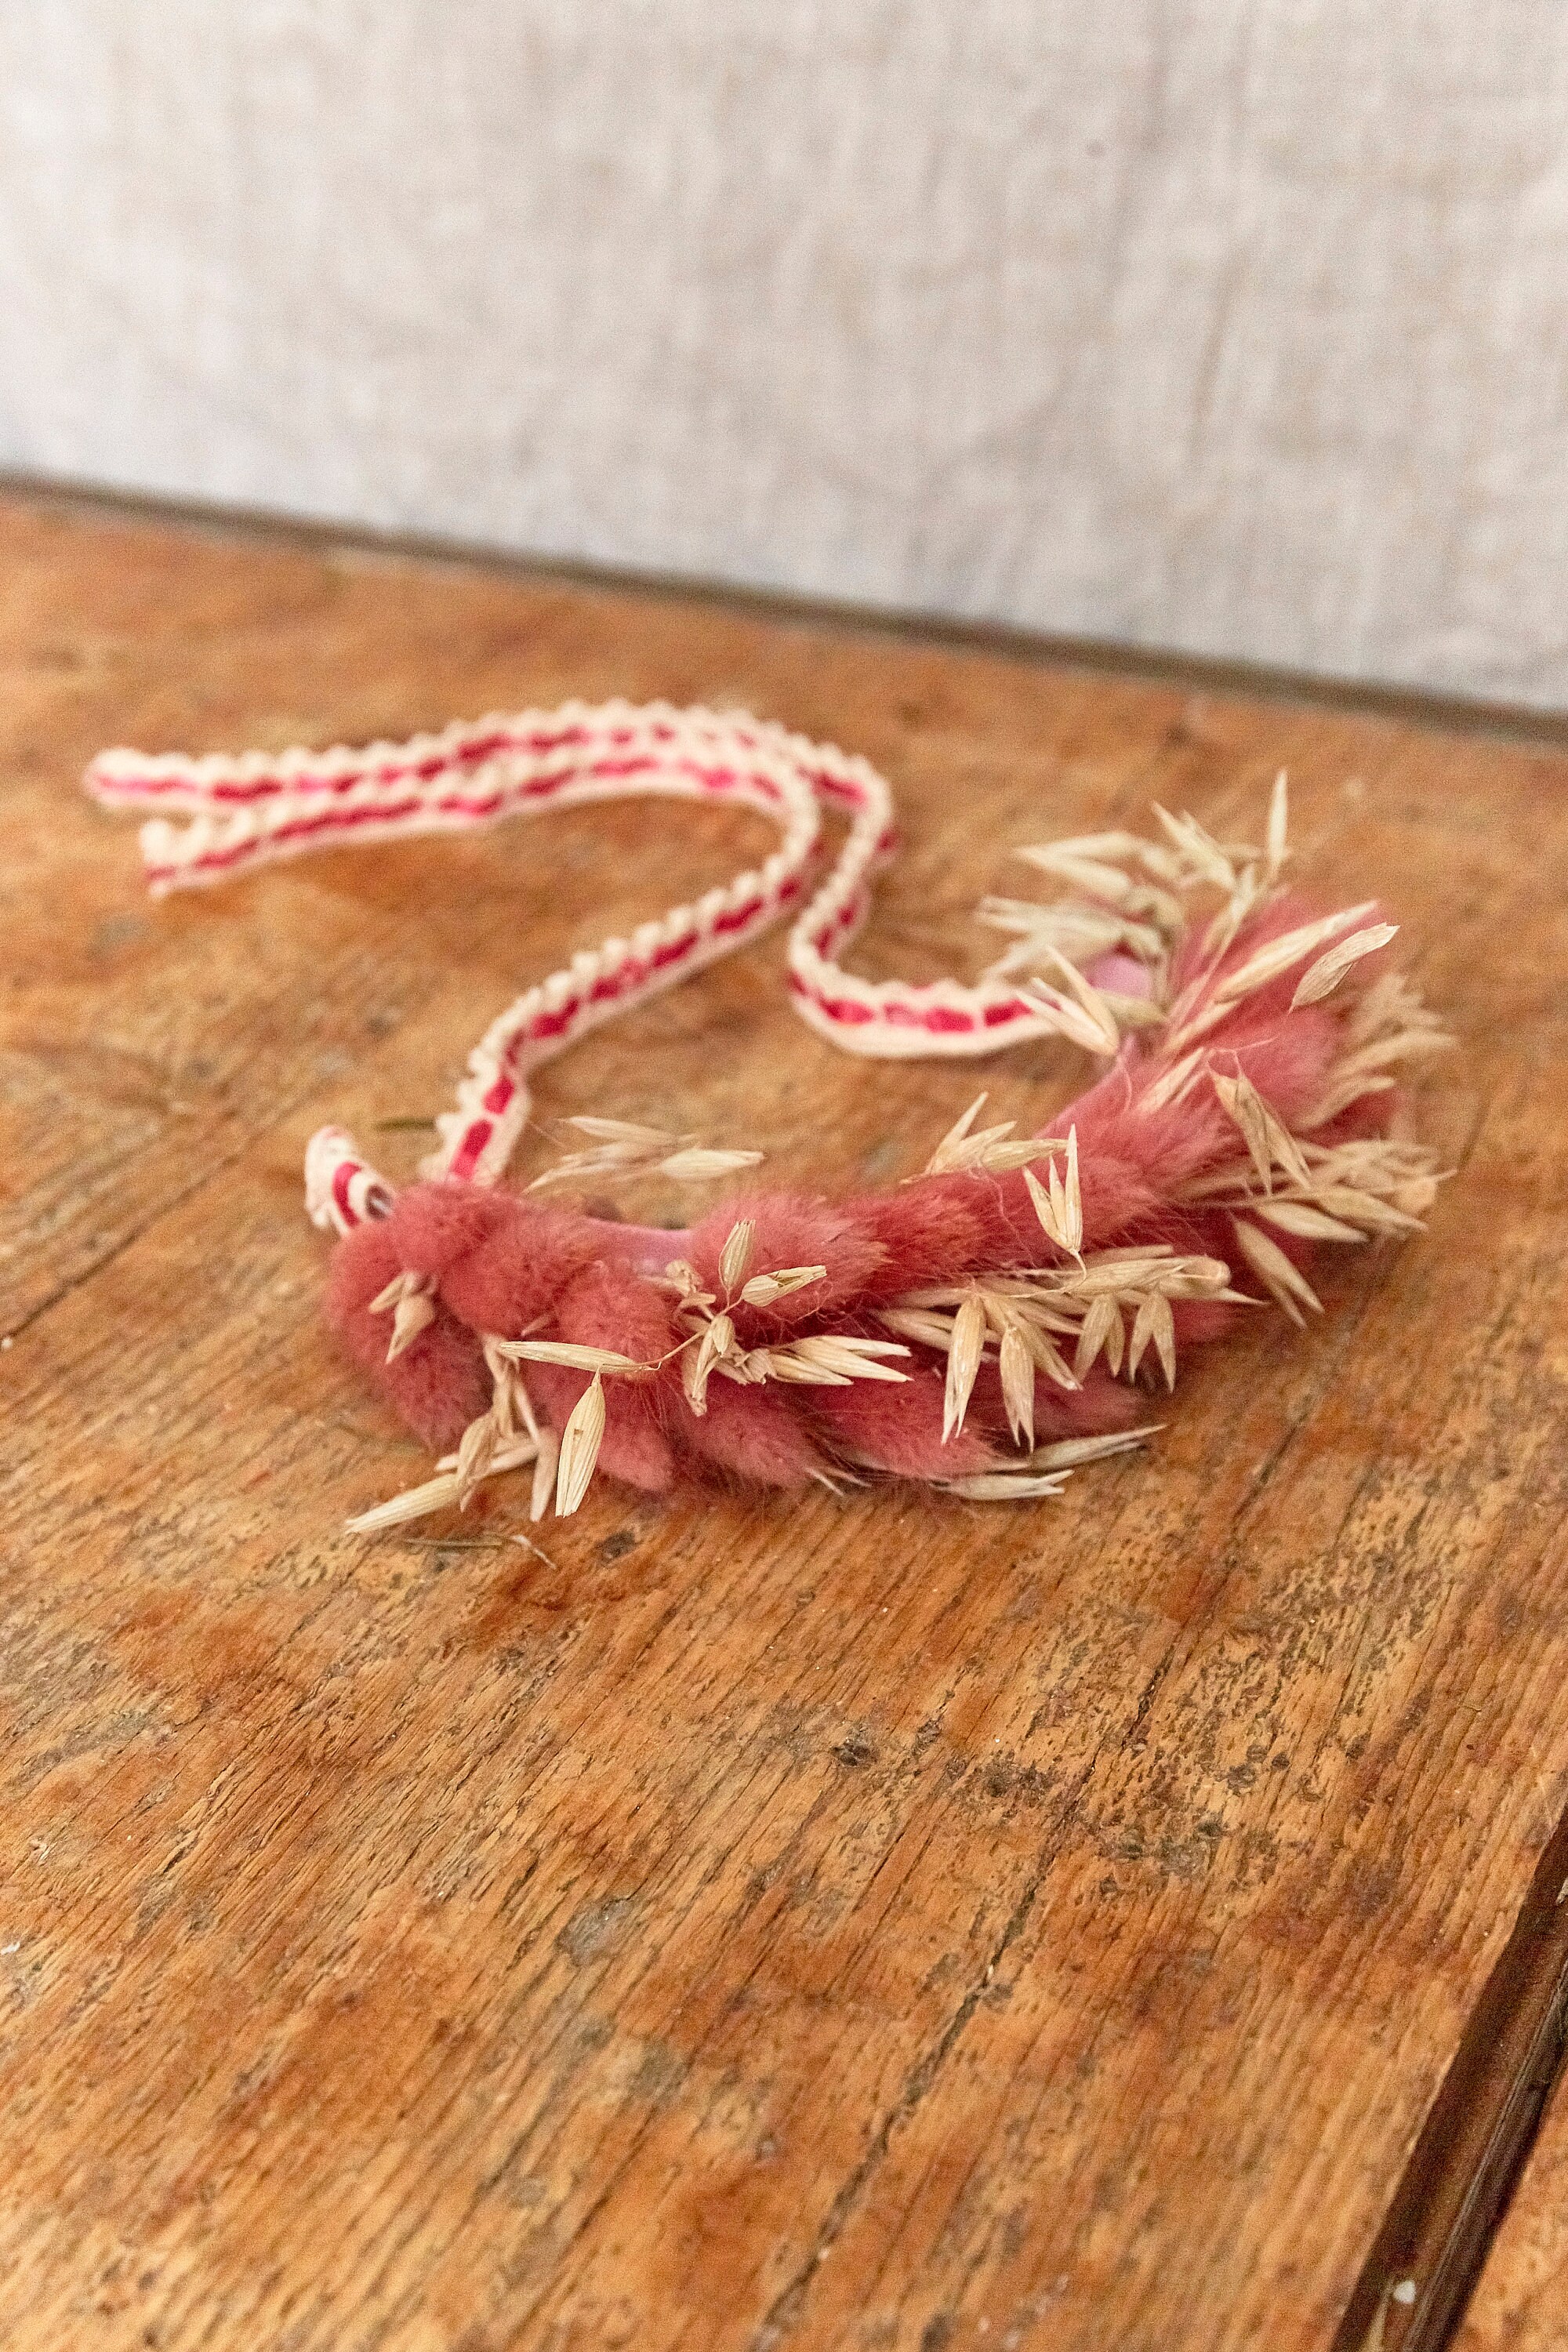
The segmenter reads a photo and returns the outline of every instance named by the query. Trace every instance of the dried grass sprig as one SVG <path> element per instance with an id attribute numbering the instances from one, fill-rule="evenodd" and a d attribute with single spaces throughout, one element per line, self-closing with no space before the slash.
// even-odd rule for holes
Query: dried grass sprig
<path id="1" fill-rule="evenodd" d="M 1059 1170 L 1054 1161 L 1048 1172 L 1048 1185 L 1042 1186 L 1031 1169 L 1025 1170 L 1026 1185 L 1038 1221 L 1047 1236 L 1057 1247 L 1076 1256 L 1080 1254 L 1083 1236 L 1083 1213 L 1076 1125 L 1067 1138 L 1065 1170 Z"/>
<path id="2" fill-rule="evenodd" d="M 988 1098 L 984 1091 L 944 1135 L 920 1174 L 929 1176 L 982 1171 L 995 1174 L 1014 1172 L 1064 1148 L 1059 1139 L 1039 1137 L 1013 1140 L 1016 1120 L 973 1131 L 973 1122 Z"/>
<path id="3" fill-rule="evenodd" d="M 721 1281 L 727 1291 L 731 1291 L 744 1281 L 752 1258 L 755 1243 L 755 1224 L 753 1220 L 742 1220 L 732 1226 L 724 1244 L 720 1262 Z"/>
<path id="4" fill-rule="evenodd" d="M 753 1276 L 742 1286 L 739 1296 L 742 1303 L 756 1308 L 764 1308 L 825 1278 L 827 1269 L 823 1264 L 779 1268 Z"/>
<path id="5" fill-rule="evenodd" d="M 536 1525 L 546 1516 L 556 1489 L 561 1443 L 553 1431 L 546 1429 L 540 1435 L 530 1498 L 530 1519 Z"/>
<path id="6" fill-rule="evenodd" d="M 602 1375 L 597 1370 L 573 1409 L 562 1433 L 556 1475 L 555 1507 L 556 1517 L 569 1517 L 578 1509 L 591 1482 L 606 1426 L 606 1412 Z"/>
<path id="7" fill-rule="evenodd" d="M 1210 1071 L 1215 1093 L 1242 1136 L 1264 1192 L 1272 1191 L 1276 1165 L 1298 1183 L 1310 1183 L 1310 1172 L 1299 1143 L 1245 1076 L 1226 1076 L 1216 1071 Z"/>
<path id="8" fill-rule="evenodd" d="M 1054 1443 L 1033 1451 L 1027 1459 L 998 1470 L 935 1483 L 940 1490 L 964 1500 L 1013 1502 L 1059 1496 L 1075 1467 L 1138 1449 L 1164 1424 L 1155 1423 L 1131 1430 Z"/>
<path id="9" fill-rule="evenodd" d="M 764 1155 L 759 1150 L 718 1150 L 703 1146 L 695 1135 L 676 1135 L 656 1128 L 595 1117 L 575 1116 L 567 1122 L 595 1139 L 596 1149 L 569 1154 L 534 1179 L 528 1189 L 535 1192 L 562 1183 L 609 1181 L 657 1173 L 679 1183 L 708 1182 L 761 1164 Z"/>
<path id="10" fill-rule="evenodd" d="M 429 1277 L 406 1270 L 395 1276 L 370 1303 L 369 1311 L 374 1314 L 393 1313 L 394 1324 L 384 1360 L 395 1363 L 435 1318 L 437 1309 Z"/>
<path id="11" fill-rule="evenodd" d="M 1336 943 L 1311 964 L 1298 983 L 1291 999 L 1291 1010 L 1321 1001 L 1332 992 L 1357 961 L 1386 945 L 1396 936 L 1398 927 L 1385 922 L 1370 926 Z"/>
<path id="12" fill-rule="evenodd" d="M 976 1288 L 963 1296 L 952 1318 L 945 1381 L 942 1444 L 963 1428 L 986 1342 L 987 1324 L 984 1296 Z"/>
<path id="13" fill-rule="evenodd" d="M 1065 900 L 1047 905 L 989 896 L 975 909 L 978 921 L 1012 937 L 1014 943 L 986 967 L 987 979 L 1003 979 L 1037 969 L 1047 949 L 1059 951 L 1079 967 L 1118 949 L 1150 965 L 1157 962 L 1165 950 L 1165 936 L 1152 923 L 1093 906 Z"/>
<path id="14" fill-rule="evenodd" d="M 350 1518 L 345 1524 L 348 1532 L 371 1534 L 456 1506 L 460 1507 L 467 1498 L 457 1467 L 457 1455 L 445 1456 L 437 1475 Z M 493 1452 L 483 1475 L 489 1477 L 532 1462 L 537 1449 L 531 1441 L 521 1441 Z"/>
<path id="15" fill-rule="evenodd" d="M 495 1341 L 497 1351 L 520 1362 L 531 1362 L 588 1371 L 595 1375 L 609 1374 L 635 1379 L 649 1377 L 657 1366 L 607 1349 L 571 1342 L 528 1339 Z"/>
<path id="16" fill-rule="evenodd" d="M 1032 1003 L 1051 1015 L 1060 1034 L 1089 1052 L 1101 1056 L 1114 1055 L 1121 1047 L 1121 1031 L 1106 998 L 1058 949 L 1043 948 L 1040 961 L 1058 975 L 1061 985 L 1053 985 L 1037 973 L 1024 982 L 1020 991 Z"/>
<path id="17" fill-rule="evenodd" d="M 1373 910 L 1374 902 L 1369 901 L 1296 928 L 1266 942 L 1238 966 L 1216 979 L 1209 969 L 1194 979 L 1172 1010 L 1168 1050 L 1177 1055 L 1207 1034 L 1249 996 L 1281 978 Z"/>
<path id="18" fill-rule="evenodd" d="M 1016 1440 L 1033 1430 L 1037 1374 L 1070 1391 L 1103 1353 L 1112 1372 L 1133 1377 L 1151 1346 L 1170 1386 L 1175 1377 L 1175 1332 L 1172 1302 L 1188 1297 L 1238 1304 L 1254 1303 L 1230 1286 L 1230 1269 L 1222 1260 L 1178 1254 L 1164 1244 L 1095 1253 L 1073 1268 L 1017 1269 L 1012 1276 L 908 1294 L 877 1314 L 886 1327 L 920 1346 L 945 1353 L 943 1444 L 963 1428 L 981 1365 L 993 1352 L 996 1359 L 1007 1418 Z M 1059 1337 L 1077 1343 L 1070 1365 L 1057 1342 Z"/>

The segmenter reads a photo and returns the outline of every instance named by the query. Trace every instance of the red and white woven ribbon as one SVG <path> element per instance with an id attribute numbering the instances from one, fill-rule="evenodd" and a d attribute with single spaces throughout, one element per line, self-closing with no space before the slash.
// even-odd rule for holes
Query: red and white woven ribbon
<path id="1" fill-rule="evenodd" d="M 869 875 L 895 846 L 891 793 L 870 763 L 746 715 L 613 702 L 462 723 L 398 746 L 195 757 L 106 751 L 88 769 L 86 788 L 104 804 L 153 811 L 140 836 L 153 893 L 223 881 L 269 861 L 338 844 L 466 829 L 534 812 L 637 794 L 739 804 L 775 819 L 784 838 L 765 862 L 623 939 L 612 938 L 525 992 L 494 1021 L 472 1053 L 455 1110 L 437 1120 L 442 1144 L 422 1172 L 490 1183 L 500 1176 L 528 1116 L 527 1073 L 584 1032 L 744 943 L 797 908 L 787 950 L 789 984 L 803 1019 L 842 1049 L 877 1057 L 976 1055 L 1056 1031 L 1050 1013 L 1010 984 L 868 982 L 844 971 L 839 960 L 868 910 Z M 312 1139 L 307 1160 L 307 1206 L 314 1223 L 341 1232 L 386 1210 L 394 1195 L 342 1129 L 324 1128 Z M 825 809 L 847 817 L 848 831 L 830 872 L 802 907 Z"/>

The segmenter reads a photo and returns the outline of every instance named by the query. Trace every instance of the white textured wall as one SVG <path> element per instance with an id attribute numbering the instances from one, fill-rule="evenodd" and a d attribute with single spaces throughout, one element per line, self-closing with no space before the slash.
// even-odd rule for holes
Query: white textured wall
<path id="1" fill-rule="evenodd" d="M 584 558 L 1568 706 L 1568 10 L 1560 0 L 0 0 L 0 465 Z"/>

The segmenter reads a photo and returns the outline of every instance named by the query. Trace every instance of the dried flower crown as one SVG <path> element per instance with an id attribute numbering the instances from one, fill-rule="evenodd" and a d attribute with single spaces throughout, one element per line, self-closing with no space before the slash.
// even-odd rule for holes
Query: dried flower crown
<path id="1" fill-rule="evenodd" d="M 576 1511 L 596 1468 L 648 1490 L 716 1472 L 769 1487 L 902 1475 L 976 1501 L 1053 1495 L 1073 1465 L 1141 1443 L 1136 1383 L 1174 1380 L 1179 1345 L 1213 1336 L 1261 1291 L 1298 1324 L 1319 1305 L 1303 1266 L 1317 1247 L 1411 1232 L 1435 1197 L 1433 1155 L 1394 1132 L 1397 1071 L 1448 1042 L 1406 982 L 1367 967 L 1395 934 L 1372 903 L 1314 916 L 1285 890 L 1287 790 L 1277 781 L 1262 845 L 1217 842 L 1194 820 L 1156 808 L 1160 839 L 1111 831 L 1019 853 L 1067 892 L 1049 903 L 990 898 L 979 914 L 1011 942 L 978 985 L 868 983 L 840 961 L 868 907 L 870 872 L 894 847 L 889 789 L 868 762 L 739 714 L 574 703 L 367 750 L 194 759 L 107 751 L 88 772 L 101 802 L 153 812 L 141 835 L 153 891 L 207 883 L 318 845 L 480 825 L 526 812 L 637 793 L 741 804 L 775 818 L 784 839 L 764 864 L 528 989 L 484 1034 L 419 1183 L 398 1194 L 340 1128 L 317 1133 L 307 1153 L 308 1213 L 341 1238 L 328 1292 L 331 1320 L 440 1459 L 433 1478 L 350 1522 L 367 1531 L 466 1503 L 484 1480 L 531 1470 L 532 1517 Z M 528 1116 L 528 1072 L 587 1029 L 744 943 L 799 905 L 786 950 L 790 989 L 802 1017 L 843 1049 L 876 1056 L 977 1055 L 1041 1034 L 1065 1037 L 1110 1066 L 1046 1134 L 978 1124 L 983 1095 L 939 1143 L 924 1171 L 890 1192 L 835 1202 L 762 1192 L 676 1234 L 546 1205 L 541 1192 L 655 1170 L 679 1183 L 736 1175 L 762 1157 L 612 1118 L 576 1118 L 586 1143 L 516 1195 L 496 1186 Z M 847 836 L 821 887 L 805 898 L 825 809 L 847 818 Z"/>

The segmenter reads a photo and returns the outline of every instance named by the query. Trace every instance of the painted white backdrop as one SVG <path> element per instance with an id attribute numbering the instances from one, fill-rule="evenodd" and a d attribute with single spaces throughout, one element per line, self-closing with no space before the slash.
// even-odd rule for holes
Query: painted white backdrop
<path id="1" fill-rule="evenodd" d="M 1556 0 L 0 0 L 0 467 L 471 540 L 502 547 L 1554 706 L 1568 705 L 1568 11 Z"/>

